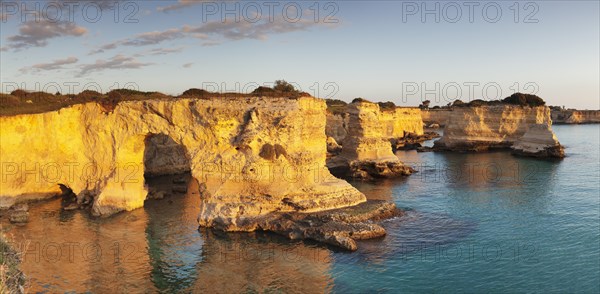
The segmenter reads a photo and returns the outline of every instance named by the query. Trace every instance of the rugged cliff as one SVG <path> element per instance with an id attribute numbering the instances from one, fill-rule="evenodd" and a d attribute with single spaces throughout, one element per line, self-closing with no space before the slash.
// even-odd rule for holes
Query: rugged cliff
<path id="1" fill-rule="evenodd" d="M 390 140 L 405 137 L 408 133 L 420 136 L 424 134 L 422 117 L 420 108 L 408 108 L 397 107 L 393 109 L 381 109 L 378 104 L 363 101 L 362 104 L 367 105 L 373 109 L 377 108 L 374 112 L 380 128 L 378 130 L 381 138 Z M 327 113 L 327 120 L 326 135 L 335 139 L 339 143 L 343 142 L 349 132 L 350 123 L 349 121 L 350 117 L 349 113 L 353 107 L 349 104 L 343 113 Z"/>
<path id="2" fill-rule="evenodd" d="M 452 110 L 448 109 L 429 109 L 427 110 L 422 110 L 421 113 L 422 118 L 423 122 L 426 126 L 429 126 L 433 124 L 436 124 L 442 127 L 445 126 L 447 121 L 450 116 Z"/>
<path id="3" fill-rule="evenodd" d="M 147 195 L 143 174 L 167 174 L 189 170 L 201 188 L 202 205 L 199 220 L 201 225 L 219 227 L 226 230 L 253 230 L 252 219 L 274 212 L 307 212 L 344 207 L 364 202 L 366 197 L 346 182 L 332 177 L 326 167 L 325 104 L 323 100 L 307 97 L 295 99 L 279 98 L 222 98 L 207 99 L 171 99 L 121 102 L 110 109 L 96 103 L 78 104 L 52 112 L 1 117 L 0 149 L 2 165 L 2 180 L 0 184 L 0 205 L 6 207 L 18 202 L 55 196 L 68 188 L 78 195 L 79 201 L 93 199 L 93 213 L 97 215 L 109 215 L 119 211 L 141 208 Z"/>
<path id="4" fill-rule="evenodd" d="M 347 113 L 332 113 L 328 111 L 326 118 L 326 133 L 327 137 L 333 138 L 338 144 L 342 142 L 345 138 L 348 133 L 348 119 L 349 117 Z"/>
<path id="5" fill-rule="evenodd" d="M 552 120 L 554 124 L 587 124 L 600 123 L 600 110 L 558 110 L 552 109 L 551 114 Z"/>
<path id="6" fill-rule="evenodd" d="M 419 115 L 411 115 L 417 117 L 401 119 L 401 116 L 415 111 L 404 109 L 386 110 L 382 111 L 377 104 L 363 101 L 358 101 L 348 105 L 346 109 L 347 121 L 346 126 L 347 134 L 341 143 L 342 150 L 339 156 L 328 161 L 328 166 L 337 174 L 358 178 L 364 178 L 391 177 L 410 174 L 412 170 L 399 161 L 392 151 L 391 138 L 402 137 L 409 130 L 423 134 L 422 124 Z"/>
<path id="7" fill-rule="evenodd" d="M 564 157 L 563 148 L 554 135 L 551 128 L 552 122 L 549 108 L 544 106 L 528 107 L 509 105 L 499 105 L 472 107 L 456 107 L 450 114 L 442 138 L 435 142 L 434 148 L 440 150 L 477 151 L 504 148 L 510 148 L 517 154 L 544 157 Z"/>

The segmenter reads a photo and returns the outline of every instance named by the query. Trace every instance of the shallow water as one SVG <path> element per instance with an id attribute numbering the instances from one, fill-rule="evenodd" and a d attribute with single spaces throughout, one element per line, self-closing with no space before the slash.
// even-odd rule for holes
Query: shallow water
<path id="1" fill-rule="evenodd" d="M 405 217 L 385 221 L 388 234 L 384 239 L 361 241 L 357 252 L 347 253 L 310 242 L 291 242 L 280 237 L 263 233 L 217 233 L 210 230 L 198 230 L 196 223 L 199 201 L 197 194 L 175 195 L 162 200 L 148 201 L 145 208 L 100 220 L 90 218 L 82 212 L 61 212 L 59 199 L 30 206 L 30 222 L 23 226 L 14 226 L 2 219 L 3 229 L 20 245 L 27 244 L 23 269 L 28 277 L 30 291 L 63 292 L 67 291 L 118 292 L 330 292 L 466 291 L 471 292 L 600 292 L 600 125 L 565 126 L 553 126 L 559 140 L 566 146 L 568 157 L 561 161 L 546 161 L 512 156 L 505 152 L 475 154 L 399 152 L 397 156 L 420 171 L 407 178 L 374 184 L 357 182 L 352 183 L 370 198 L 390 200 L 409 211 Z"/>

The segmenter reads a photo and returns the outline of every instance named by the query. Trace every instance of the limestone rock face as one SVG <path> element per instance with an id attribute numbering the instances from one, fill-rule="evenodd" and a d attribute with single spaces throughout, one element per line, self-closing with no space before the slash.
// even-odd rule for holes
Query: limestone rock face
<path id="1" fill-rule="evenodd" d="M 514 153 L 520 155 L 525 155 L 537 157 L 556 157 L 560 158 L 564 157 L 564 147 L 561 145 L 549 126 L 544 124 L 531 125 L 528 130 L 512 147 Z"/>
<path id="2" fill-rule="evenodd" d="M 296 98 L 248 98 L 176 99 L 121 102 L 108 114 L 96 103 L 80 104 L 47 113 L 1 117 L 0 149 L 2 156 L 2 178 L 0 185 L 0 204 L 6 207 L 18 202 L 49 197 L 61 194 L 60 183 L 81 197 L 93 197 L 93 214 L 108 215 L 121 211 L 142 207 L 147 195 L 144 179 L 145 172 L 164 174 L 189 169 L 202 188 L 202 205 L 199 220 L 201 225 L 219 227 L 226 230 L 253 230 L 253 226 L 239 227 L 237 223 L 276 211 L 282 212 L 291 211 L 309 212 L 355 205 L 366 200 L 363 195 L 346 182 L 333 177 L 326 168 L 325 104 L 323 100 L 310 97 Z"/>
<path id="3" fill-rule="evenodd" d="M 551 114 L 552 120 L 554 124 L 583 124 L 600 123 L 600 110 L 556 110 L 552 109 Z"/>
<path id="4" fill-rule="evenodd" d="M 347 128 L 348 120 L 348 116 L 346 113 L 340 114 L 336 114 L 327 112 L 326 120 L 326 135 L 334 139 L 338 143 L 343 141 L 348 133 Z"/>
<path id="5" fill-rule="evenodd" d="M 442 138 L 434 143 L 434 148 L 440 150 L 471 151 L 483 151 L 491 149 L 514 148 L 521 154 L 539 156 L 538 150 L 549 148 L 558 148 L 559 144 L 551 129 L 552 122 L 549 108 L 544 106 L 534 107 L 525 107 L 510 105 L 495 105 L 493 106 L 469 107 L 458 107 L 451 111 Z M 548 152 L 549 156 L 561 154 L 561 152 Z"/>
<path id="6" fill-rule="evenodd" d="M 181 145 L 176 143 L 173 139 L 168 136 L 163 134 L 160 134 L 147 137 L 145 146 L 144 159 L 145 173 L 147 176 L 162 175 L 169 175 L 185 173 L 190 171 L 190 163 L 185 148 Z"/>
<path id="7" fill-rule="evenodd" d="M 327 137 L 327 150 L 328 154 L 338 154 L 340 153 L 342 148 L 333 137 Z"/>
<path id="8" fill-rule="evenodd" d="M 446 125 L 447 121 L 451 114 L 452 110 L 448 109 L 428 109 L 426 110 L 421 110 L 421 114 L 423 122 L 425 125 L 430 126 L 433 124 L 437 124 L 439 126 L 443 127 Z"/>
<path id="9" fill-rule="evenodd" d="M 334 169 L 347 170 L 347 176 L 358 178 L 367 178 L 392 177 L 409 174 L 413 171 L 401 162 L 392 151 L 390 137 L 398 135 L 404 135 L 405 130 L 400 123 L 395 122 L 396 114 L 401 112 L 393 111 L 387 112 L 381 111 L 378 105 L 370 102 L 357 102 L 347 105 L 348 121 L 347 127 L 348 133 L 343 142 L 340 156 L 343 160 L 332 160 L 329 167 Z M 412 125 L 412 130 L 423 134 L 422 125 L 419 115 L 418 117 L 419 122 Z"/>
<path id="10" fill-rule="evenodd" d="M 418 108 L 407 108 L 398 107 L 394 109 L 381 109 L 376 103 L 363 102 L 359 102 L 373 109 L 375 115 L 378 123 L 378 131 L 381 138 L 390 139 L 402 138 L 408 134 L 424 135 L 423 122 L 421 118 L 421 110 Z M 350 130 L 351 125 L 349 121 L 350 117 L 349 110 L 354 107 L 348 105 L 345 113 L 339 114 L 327 113 L 327 120 L 326 133 L 328 137 L 332 137 L 339 143 L 344 141 Z"/>
<path id="11" fill-rule="evenodd" d="M 381 113 L 382 118 L 381 122 L 385 124 L 387 131 L 386 136 L 391 139 L 404 137 L 408 135 L 408 134 L 420 136 L 424 135 L 423 123 L 420 109 L 413 107 L 397 107 L 393 111 L 387 110 L 382 110 Z"/>

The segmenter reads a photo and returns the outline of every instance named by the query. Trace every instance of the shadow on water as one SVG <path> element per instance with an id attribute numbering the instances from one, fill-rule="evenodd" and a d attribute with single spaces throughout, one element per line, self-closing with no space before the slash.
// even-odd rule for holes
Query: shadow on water
<path id="1" fill-rule="evenodd" d="M 146 231 L 148 242 L 152 281 L 157 288 L 166 292 L 193 292 L 198 293 L 211 292 L 267 292 L 272 291 L 295 292 L 305 292 L 314 290 L 327 291 L 332 282 L 328 275 L 329 265 L 329 251 L 321 246 L 303 242 L 291 242 L 283 237 L 263 232 L 243 233 L 226 233 L 198 227 L 196 219 L 199 211 L 200 200 L 196 181 L 189 181 L 189 175 L 185 177 L 188 183 L 188 192 L 184 195 L 146 202 L 145 209 L 150 217 Z M 171 181 L 168 176 L 153 179 L 168 188 Z M 163 189 L 160 184 L 154 187 L 159 190 Z"/>
<path id="2" fill-rule="evenodd" d="M 144 208 L 102 219 L 93 218 L 83 211 L 61 212 L 60 199 L 30 204 L 30 221 L 22 226 L 11 225 L 3 216 L 2 228 L 14 241 L 13 245 L 25 252 L 22 268 L 29 280 L 27 290 L 33 292 L 95 292 L 102 293 L 119 292 L 192 292 L 199 293 L 210 292 L 329 292 L 333 286 L 331 274 L 331 252 L 328 248 L 309 242 L 291 242 L 280 236 L 261 232 L 251 233 L 220 233 L 198 228 L 197 217 L 200 202 L 196 181 L 188 181 L 188 192 L 184 194 L 172 193 L 161 200 L 147 200 Z M 164 189 L 160 186 L 170 187 L 174 177 L 182 177 L 178 175 L 157 177 L 147 181 L 151 189 Z"/>

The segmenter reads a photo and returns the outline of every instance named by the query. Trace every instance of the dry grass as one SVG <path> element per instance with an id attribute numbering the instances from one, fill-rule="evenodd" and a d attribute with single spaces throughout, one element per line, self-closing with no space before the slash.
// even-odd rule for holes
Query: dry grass
<path id="1" fill-rule="evenodd" d="M 9 116 L 23 114 L 33 114 L 59 110 L 59 109 L 73 105 L 94 102 L 98 103 L 106 107 L 108 112 L 116 106 L 119 102 L 126 101 L 135 101 L 161 99 L 195 98 L 202 99 L 217 98 L 221 97 L 228 98 L 256 97 L 256 93 L 245 94 L 237 93 L 213 93 L 197 89 L 191 89 L 178 96 L 167 95 L 159 92 L 146 92 L 124 89 L 117 89 L 106 94 L 102 94 L 94 91 L 84 91 L 76 95 L 71 94 L 67 95 L 58 95 L 40 92 L 28 92 L 20 90 L 13 91 L 11 94 L 4 94 L 0 93 L 0 116 Z M 290 99 L 295 99 L 310 95 L 303 92 L 291 92 L 287 93 L 274 91 L 257 96 L 268 97 L 286 97 Z"/>
<path id="2" fill-rule="evenodd" d="M 0 235 L 0 294 L 9 293 L 24 293 L 25 278 L 22 272 L 20 271 L 19 266 L 22 255 L 9 245 L 3 235 Z"/>

